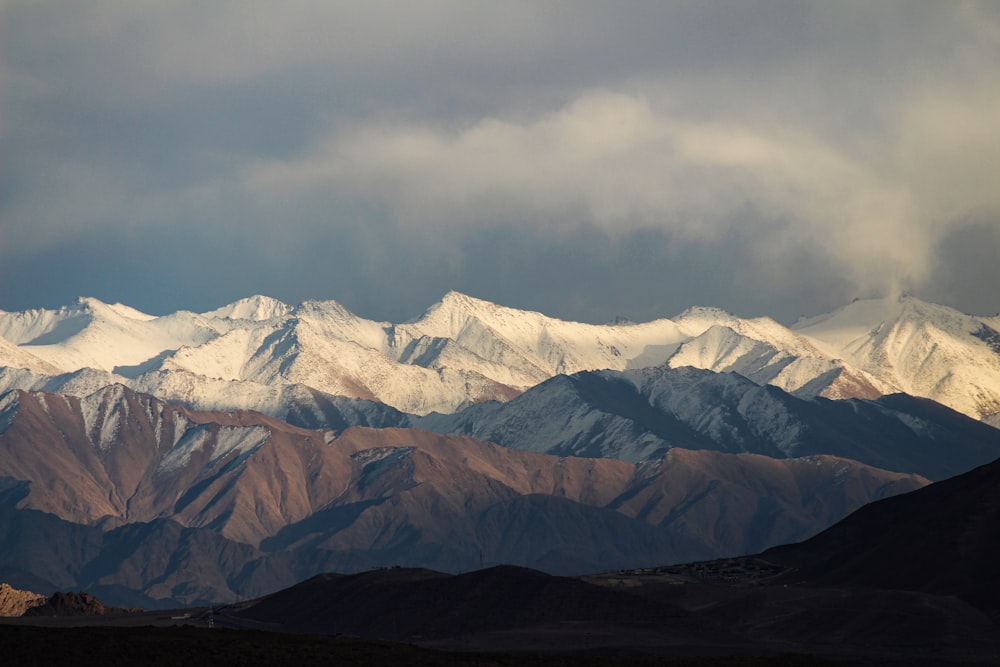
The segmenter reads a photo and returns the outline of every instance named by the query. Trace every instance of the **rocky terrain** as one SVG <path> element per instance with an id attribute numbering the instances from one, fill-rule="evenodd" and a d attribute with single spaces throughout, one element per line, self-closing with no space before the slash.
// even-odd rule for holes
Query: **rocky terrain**
<path id="1" fill-rule="evenodd" d="M 23 615 L 30 608 L 45 604 L 46 600 L 46 596 L 28 591 L 19 590 L 12 587 L 6 583 L 0 583 L 0 616 L 9 617 L 15 617 Z"/>

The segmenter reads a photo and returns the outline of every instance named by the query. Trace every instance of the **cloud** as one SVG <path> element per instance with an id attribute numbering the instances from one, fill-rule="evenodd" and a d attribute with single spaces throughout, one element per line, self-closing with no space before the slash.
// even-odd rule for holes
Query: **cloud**
<path id="1" fill-rule="evenodd" d="M 495 3 L 455 1 L 343 3 L 243 1 L 146 3 L 10 0 L 2 6 L 0 178 L 0 278 L 35 266 L 58 267 L 44 285 L 71 284 L 73 293 L 114 287 L 117 278 L 99 279 L 103 262 L 128 252 L 151 248 L 143 291 L 155 302 L 159 283 L 226 283 L 226 298 L 240 296 L 241 284 L 291 299 L 328 296 L 376 306 L 392 301 L 409 317 L 446 289 L 462 289 L 515 304 L 575 304 L 571 316 L 603 318 L 628 301 L 633 314 L 704 300 L 716 305 L 758 303 L 762 312 L 796 312 L 857 295 L 948 281 L 948 297 L 975 290 L 986 304 L 997 298 L 970 267 L 954 268 L 1000 225 L 1000 191 L 993 182 L 1000 171 L 1000 5 L 989 2 L 632 2 L 626 7 L 587 0 Z M 31 281 L 24 280 L 0 298 L 26 300 Z M 629 283 L 619 275 L 656 285 L 625 296 Z M 184 251 L 213 261 L 177 263 Z M 656 264 L 647 274 L 631 265 L 639 260 Z M 476 273 L 486 265 L 504 286 Z M 644 255 L 636 244 L 661 246 Z M 503 262 L 487 255 L 503 248 Z"/>
<path id="2" fill-rule="evenodd" d="M 1000 200 L 992 177 L 1000 150 L 1000 127 L 992 120 L 1000 116 L 1000 95 L 989 89 L 919 97 L 900 106 L 898 130 L 856 151 L 802 125 L 793 129 L 739 119 L 702 121 L 673 115 L 642 96 L 592 91 L 569 104 L 526 121 L 489 117 L 458 127 L 423 124 L 370 123 L 334 130 L 312 152 L 297 159 L 257 162 L 243 176 L 249 192 L 291 200 L 309 192 L 328 192 L 337 197 L 360 198 L 386 206 L 400 227 L 414 226 L 444 232 L 450 228 L 507 222 L 548 226 L 556 230 L 591 224 L 616 234 L 645 229 L 667 230 L 677 238 L 701 242 L 715 240 L 739 227 L 759 225 L 763 235 L 751 249 L 762 261 L 803 248 L 822 251 L 843 268 L 860 288 L 888 288 L 922 283 L 932 270 L 934 249 L 942 237 L 971 214 L 1000 216 Z"/>

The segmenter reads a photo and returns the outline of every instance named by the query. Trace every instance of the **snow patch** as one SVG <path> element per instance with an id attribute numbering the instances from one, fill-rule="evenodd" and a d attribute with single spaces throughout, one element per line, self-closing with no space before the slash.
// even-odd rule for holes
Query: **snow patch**
<path id="1" fill-rule="evenodd" d="M 18 393 L 15 391 L 10 391 L 0 395 L 0 434 L 8 429 L 17 410 L 18 406 Z"/>
<path id="2" fill-rule="evenodd" d="M 169 452 L 162 460 L 158 468 L 158 472 L 165 473 L 175 472 L 188 466 L 195 455 L 208 451 L 208 467 L 216 465 L 220 460 L 234 454 L 239 459 L 244 459 L 265 443 L 270 437 L 270 429 L 264 426 L 242 427 L 221 427 L 215 428 L 211 425 L 199 425 L 182 432 L 178 429 L 179 437 Z"/>
<path id="3" fill-rule="evenodd" d="M 389 463 L 394 463 L 404 459 L 413 451 L 414 447 L 377 447 L 356 452 L 350 456 L 352 460 L 364 468 L 382 461 Z"/>

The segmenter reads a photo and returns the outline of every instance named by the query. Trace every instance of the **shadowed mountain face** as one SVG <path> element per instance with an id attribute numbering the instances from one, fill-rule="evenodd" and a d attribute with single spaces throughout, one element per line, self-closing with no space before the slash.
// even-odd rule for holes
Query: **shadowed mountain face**
<path id="1" fill-rule="evenodd" d="M 750 586 L 720 583 L 657 584 L 655 576 L 618 573 L 583 580 L 551 576 L 533 570 L 504 566 L 454 576 L 423 569 L 385 569 L 352 575 L 322 574 L 260 600 L 243 610 L 223 613 L 223 624 L 300 633 L 326 633 L 415 642 L 429 646 L 468 650 L 530 650 L 675 655 L 768 653 L 775 651 L 818 654 L 836 658 L 832 664 L 964 664 L 993 656 L 1000 645 L 996 622 L 958 599 L 910 591 L 878 591 L 760 583 Z M 786 664 L 811 664 L 792 660 Z"/>
<path id="2" fill-rule="evenodd" d="M 887 499 L 864 507 L 836 525 L 805 542 L 774 548 L 761 555 L 765 558 L 796 568 L 788 578 L 816 585 L 836 585 L 917 591 L 960 597 L 994 613 L 1000 612 L 1000 574 L 996 561 L 1000 546 L 1000 460 L 904 496 Z"/>
<path id="3" fill-rule="evenodd" d="M 430 415 L 413 420 L 414 425 L 437 432 L 467 435 L 513 448 L 563 455 L 605 457 L 634 461 L 661 456 L 670 448 L 703 449 L 734 453 L 748 452 L 779 458 L 826 454 L 852 459 L 880 468 L 919 474 L 933 480 L 944 479 L 1000 457 L 1000 431 L 928 400 L 898 394 L 871 400 L 800 399 L 773 386 L 760 386 L 739 375 L 694 369 L 660 367 L 627 372 L 599 371 L 557 377 L 540 384 L 510 402 L 480 404 L 451 415 Z"/>
<path id="4" fill-rule="evenodd" d="M 703 621 L 698 622 L 677 607 L 569 578 L 552 576 L 533 570 L 503 565 L 460 575 L 448 575 L 428 570 L 392 569 L 349 575 L 323 574 L 266 598 L 239 615 L 259 622 L 270 623 L 284 631 L 349 634 L 389 639 L 424 640 L 529 627 L 592 622 L 670 627 L 670 634 L 698 644 L 725 643 L 732 638 L 721 626 Z"/>
<path id="5" fill-rule="evenodd" d="M 256 413 L 199 413 L 114 386 L 85 398 L 23 392 L 5 395 L 2 413 L 6 428 L 0 435 L 0 477 L 5 478 L 1 570 L 17 573 L 22 587 L 41 580 L 63 589 L 98 586 L 116 607 L 142 604 L 131 598 L 223 600 L 261 594 L 323 570 L 354 571 L 395 563 L 457 572 L 492 563 L 510 562 L 562 573 L 578 573 L 738 554 L 809 536 L 870 500 L 919 488 L 927 480 L 826 456 L 779 460 L 757 455 L 681 450 L 642 464 L 606 459 L 565 458 L 508 449 L 472 439 L 405 429 L 350 428 L 341 433 L 300 429 Z"/>

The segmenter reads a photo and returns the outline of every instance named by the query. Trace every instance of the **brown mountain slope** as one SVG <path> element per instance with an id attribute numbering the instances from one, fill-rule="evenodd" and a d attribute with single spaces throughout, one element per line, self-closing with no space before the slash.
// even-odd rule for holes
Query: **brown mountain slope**
<path id="1" fill-rule="evenodd" d="M 253 412 L 196 412 L 113 386 L 82 399 L 39 393 L 7 394 L 0 408 L 0 477 L 20 491 L 8 501 L 6 525 L 48 529 L 59 545 L 29 558 L 36 545 L 32 531 L 3 535 L 6 554 L 19 554 L 16 564 L 0 558 L 0 567 L 76 589 L 84 582 L 128 588 L 154 598 L 199 595 L 218 600 L 282 586 L 322 570 L 359 571 L 375 565 L 402 564 L 455 572 L 505 561 L 567 574 L 733 555 L 809 536 L 871 499 L 911 490 L 927 483 L 919 477 L 880 470 L 832 457 L 775 460 L 762 456 L 676 450 L 663 459 L 638 465 L 616 460 L 574 458 L 511 450 L 466 437 L 444 436 L 412 429 L 351 428 L 341 433 L 300 429 Z M 27 510 L 46 512 L 67 523 L 58 526 L 19 514 Z M 205 533 L 178 533 L 183 528 L 205 530 L 219 537 L 211 540 Z M 111 531 L 105 534 L 75 530 L 73 525 Z M 73 535 L 69 544 L 53 536 Z"/>
<path id="2" fill-rule="evenodd" d="M 254 544 L 333 506 L 358 509 L 350 530 L 326 531 L 329 549 L 380 548 L 392 525 L 418 527 L 425 542 L 454 540 L 453 524 L 442 517 L 472 519 L 492 506 L 535 493 L 611 510 L 651 525 L 679 531 L 716 550 L 742 552 L 748 547 L 743 535 L 751 531 L 767 544 L 799 538 L 872 499 L 922 486 L 921 478 L 878 470 L 832 457 L 780 460 L 750 455 L 733 456 L 712 452 L 672 451 L 662 462 L 637 465 L 615 460 L 568 458 L 511 450 L 465 437 L 443 436 L 416 430 L 351 428 L 334 438 L 332 432 L 308 431 L 252 412 L 196 412 L 116 386 L 83 399 L 19 391 L 8 428 L 0 436 L 0 476 L 31 481 L 30 492 L 19 506 L 47 511 L 72 522 L 110 526 L 169 517 L 187 526 L 212 527 L 231 539 Z"/>

